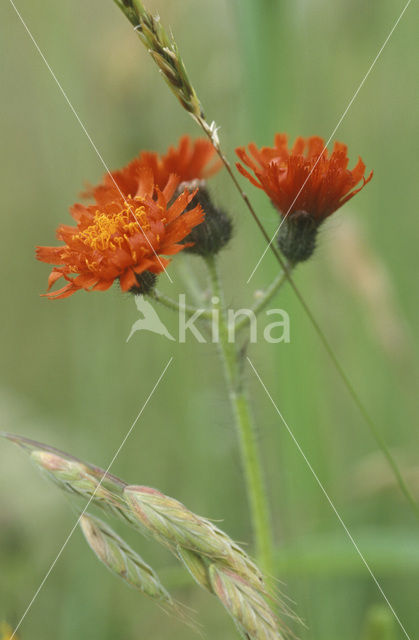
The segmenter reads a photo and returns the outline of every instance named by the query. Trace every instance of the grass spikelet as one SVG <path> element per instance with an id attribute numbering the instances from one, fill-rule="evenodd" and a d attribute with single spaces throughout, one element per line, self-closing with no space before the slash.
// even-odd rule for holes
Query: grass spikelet
<path id="1" fill-rule="evenodd" d="M 100 483 L 100 480 L 91 475 L 87 466 L 80 462 L 63 458 L 54 453 L 39 450 L 35 450 L 30 453 L 30 457 L 40 471 L 46 474 L 58 487 L 71 494 L 87 500 L 92 500 L 93 503 L 108 513 L 127 519 L 127 513 L 126 506 L 121 496 L 111 491 Z"/>
<path id="2" fill-rule="evenodd" d="M 208 573 L 209 563 L 206 559 L 193 551 L 177 545 L 176 552 L 178 557 L 183 563 L 191 575 L 198 584 L 208 591 L 213 592 Z"/>
<path id="3" fill-rule="evenodd" d="M 127 486 L 124 491 L 127 502 L 138 520 L 154 536 L 176 553 L 176 549 L 180 547 L 191 551 L 199 556 L 222 564 L 244 577 L 251 583 L 259 587 L 263 584 L 263 578 L 259 569 L 239 546 L 226 534 L 217 527 L 210 521 L 195 514 L 189 510 L 180 502 L 148 487 L 136 486 Z"/>
<path id="4" fill-rule="evenodd" d="M 163 586 L 154 570 L 117 534 L 103 521 L 86 513 L 80 517 L 80 525 L 87 543 L 98 558 L 110 571 L 118 576 L 132 587 L 153 599 L 157 600 L 167 608 L 175 611 L 177 608 L 171 596 Z"/>
<path id="5" fill-rule="evenodd" d="M 262 593 L 242 577 L 229 570 L 213 564 L 209 569 L 209 576 L 213 590 L 234 621 L 243 638 L 250 640 L 279 640 L 283 638 L 278 627 L 277 619 Z"/>
<path id="6" fill-rule="evenodd" d="M 0 432 L 0 436 L 6 438 L 19 446 L 28 453 L 30 458 L 35 464 L 38 470 L 61 489 L 75 497 L 90 500 L 93 495 L 92 503 L 108 513 L 131 523 L 133 519 L 127 507 L 123 494 L 123 490 L 126 484 L 117 477 L 94 465 L 82 461 L 71 455 L 44 444 L 16 435 Z"/>
<path id="7" fill-rule="evenodd" d="M 169 36 L 162 25 L 158 16 L 154 16 L 145 8 L 140 0 L 115 0 L 115 2 L 134 26 L 135 30 L 159 69 L 170 88 L 184 108 L 196 119 L 204 119 L 202 108 L 197 95 L 190 81 L 184 64 L 173 36 Z"/>
<path id="8" fill-rule="evenodd" d="M 260 571 L 244 551 L 210 521 L 191 512 L 180 502 L 148 487 L 136 486 L 127 486 L 124 491 L 127 502 L 138 520 L 157 540 L 171 549 L 184 564 L 197 583 L 217 596 L 234 620 L 242 636 L 248 640 L 281 640 L 277 619 L 267 601 L 268 594 Z"/>
<path id="9" fill-rule="evenodd" d="M 53 454 L 67 461 L 78 463 L 84 467 L 88 472 L 92 476 L 97 480 L 102 482 L 102 486 L 116 494 L 123 495 L 123 490 L 126 485 L 123 481 L 112 474 L 108 473 L 103 469 L 90 463 L 81 460 L 72 455 L 45 444 L 22 436 L 0 431 L 0 437 L 7 439 L 17 445 L 29 454 L 35 450 Z"/>

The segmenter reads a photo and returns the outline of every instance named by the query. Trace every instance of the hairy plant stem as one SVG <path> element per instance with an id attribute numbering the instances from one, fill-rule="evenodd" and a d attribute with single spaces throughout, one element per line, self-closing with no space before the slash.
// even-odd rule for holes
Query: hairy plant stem
<path id="1" fill-rule="evenodd" d="M 268 578 L 273 575 L 273 541 L 271 520 L 263 473 L 259 448 L 246 392 L 245 392 L 241 373 L 242 363 L 242 355 L 235 344 L 229 341 L 229 334 L 223 295 L 215 258 L 211 256 L 206 259 L 212 287 L 214 306 L 218 312 L 219 352 L 224 366 L 229 395 L 235 419 L 245 477 L 253 530 L 255 538 L 257 559 L 264 573 Z"/>
<path id="2" fill-rule="evenodd" d="M 205 310 L 189 305 L 182 305 L 175 300 L 156 290 L 155 290 L 149 295 L 154 299 L 163 305 L 172 310 L 178 311 L 183 310 L 187 316 L 192 317 L 194 314 L 199 312 L 200 314 L 199 318 L 202 319 L 211 320 L 212 316 L 211 310 Z"/>
<path id="3" fill-rule="evenodd" d="M 269 286 L 262 294 L 259 300 L 254 305 L 251 310 L 256 317 L 261 311 L 263 311 L 276 294 L 278 291 L 287 280 L 287 276 L 285 272 L 280 272 Z M 250 324 L 250 317 L 246 314 L 242 319 L 235 324 L 235 331 L 239 331 L 246 327 Z"/>

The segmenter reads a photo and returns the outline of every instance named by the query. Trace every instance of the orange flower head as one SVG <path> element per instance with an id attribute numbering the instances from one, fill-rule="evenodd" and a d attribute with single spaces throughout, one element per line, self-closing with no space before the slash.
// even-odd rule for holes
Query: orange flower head
<path id="1" fill-rule="evenodd" d="M 318 223 L 330 215 L 359 192 L 372 177 L 372 172 L 365 178 L 365 165 L 360 157 L 353 170 L 348 170 L 347 146 L 336 141 L 331 155 L 325 148 L 325 140 L 315 136 L 305 139 L 301 137 L 297 138 L 291 150 L 288 149 L 286 134 L 276 134 L 275 139 L 275 146 L 258 149 L 254 144 L 249 144 L 250 157 L 243 148 L 238 148 L 236 152 L 240 159 L 254 172 L 256 180 L 241 164 L 237 163 L 238 170 L 256 186 L 265 191 L 279 211 L 285 216 L 297 211 L 307 211 Z M 358 189 L 354 188 L 362 180 L 363 184 Z"/>
<path id="2" fill-rule="evenodd" d="M 170 147 L 165 155 L 160 155 L 155 152 L 145 151 L 120 170 L 105 175 L 102 183 L 82 195 L 93 196 L 98 202 L 110 200 L 114 191 L 121 192 L 125 197 L 136 193 L 139 178 L 146 167 L 153 172 L 155 184 L 160 190 L 164 189 L 171 175 L 175 174 L 179 180 L 179 184 L 206 180 L 220 169 L 221 161 L 214 160 L 216 152 L 210 141 L 202 138 L 192 141 L 190 137 L 186 135 L 180 139 L 178 147 Z"/>
<path id="3" fill-rule="evenodd" d="M 101 184 L 84 193 L 85 196 L 93 196 L 99 204 L 104 203 L 116 197 L 128 197 L 137 191 L 139 177 L 146 168 L 153 172 L 156 187 L 163 190 L 171 175 L 176 175 L 179 180 L 178 194 L 185 187 L 191 190 L 197 190 L 194 200 L 190 203 L 189 208 L 193 208 L 199 203 L 205 212 L 205 221 L 194 229 L 193 233 L 186 238 L 185 245 L 186 250 L 197 255 L 206 256 L 216 253 L 226 245 L 231 238 L 232 230 L 231 221 L 227 214 L 214 205 L 205 184 L 207 179 L 220 169 L 222 162 L 215 159 L 216 151 L 209 140 L 201 138 L 194 141 L 186 135 L 181 138 L 177 147 L 170 147 L 164 156 L 154 152 L 144 151 L 125 167 L 105 176 Z"/>
<path id="4" fill-rule="evenodd" d="M 70 210 L 77 227 L 62 225 L 57 229 L 57 236 L 65 245 L 58 247 L 37 247 L 37 259 L 55 265 L 49 277 L 49 290 L 59 278 L 64 278 L 68 283 L 59 290 L 45 294 L 49 299 L 66 298 L 80 289 L 106 291 L 118 278 L 122 290 L 143 293 L 149 292 L 154 283 L 155 275 L 162 272 L 170 262 L 165 256 L 172 255 L 184 249 L 188 244 L 181 244 L 194 227 L 203 221 L 204 215 L 201 206 L 186 210 L 196 194 L 185 191 L 172 201 L 180 180 L 172 174 L 162 191 L 155 183 L 152 171 L 145 167 L 139 174 L 136 190 L 124 198 L 118 197 L 106 201 L 102 198 L 95 205 L 85 206 L 76 203 Z"/>
<path id="5" fill-rule="evenodd" d="M 332 153 L 328 153 L 323 139 L 316 136 L 306 138 L 298 137 L 290 150 L 286 134 L 276 134 L 273 146 L 259 149 L 251 142 L 248 154 L 243 146 L 235 150 L 243 164 L 237 163 L 237 168 L 251 183 L 265 192 L 282 215 L 286 223 L 281 225 L 279 240 L 280 246 L 286 256 L 293 261 L 306 260 L 314 250 L 316 233 L 319 225 L 329 216 L 354 196 L 372 179 L 373 171 L 365 178 L 365 165 L 360 157 L 352 170 L 348 170 L 347 146 L 336 141 Z M 356 188 L 361 180 L 363 184 Z M 246 167 L 253 171 L 253 176 Z"/>

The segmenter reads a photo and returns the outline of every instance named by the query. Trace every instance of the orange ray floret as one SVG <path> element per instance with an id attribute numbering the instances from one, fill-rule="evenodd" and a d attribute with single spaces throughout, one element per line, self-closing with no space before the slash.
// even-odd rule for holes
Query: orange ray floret
<path id="1" fill-rule="evenodd" d="M 317 223 L 321 222 L 354 196 L 372 179 L 373 171 L 365 178 L 365 165 L 360 157 L 352 170 L 348 170 L 347 146 L 336 141 L 331 155 L 325 148 L 325 143 L 322 138 L 315 136 L 307 138 L 298 137 L 290 150 L 286 134 L 276 134 L 273 146 L 259 149 L 251 142 L 248 154 L 243 146 L 235 150 L 243 164 L 237 163 L 238 170 L 255 186 L 265 191 L 276 208 L 285 216 L 302 211 L 310 215 Z M 362 185 L 356 189 L 355 187 L 362 179 Z M 254 177 L 246 168 L 253 170 Z"/>
<path id="2" fill-rule="evenodd" d="M 161 273 L 170 262 L 165 256 L 175 254 L 189 245 L 182 242 L 194 227 L 203 221 L 204 215 L 201 206 L 186 210 L 196 194 L 185 191 L 170 205 L 180 180 L 172 175 L 163 190 L 155 186 L 153 175 L 150 169 L 143 169 L 139 175 L 135 193 L 125 198 L 116 198 L 89 206 L 75 204 L 70 211 L 77 223 L 76 227 L 61 225 L 56 234 L 65 244 L 59 247 L 37 247 L 37 259 L 55 265 L 49 277 L 49 290 L 60 277 L 68 282 L 63 288 L 45 295 L 51 299 L 68 297 L 80 289 L 91 290 L 107 290 L 117 278 L 123 291 L 141 291 L 141 274 L 147 271 L 153 274 Z"/>
<path id="3" fill-rule="evenodd" d="M 185 135 L 180 140 L 177 148 L 171 146 L 164 155 L 149 151 L 144 151 L 127 165 L 121 169 L 105 175 L 101 184 L 89 190 L 83 195 L 92 196 L 99 202 L 106 201 L 113 197 L 114 190 L 125 196 L 132 196 L 136 193 L 139 177 L 145 167 L 152 170 L 156 186 L 163 191 L 171 175 L 175 174 L 179 179 L 179 183 L 188 182 L 207 179 L 219 170 L 222 162 L 215 159 L 216 152 L 210 141 L 202 138 L 192 141 L 190 137 Z"/>

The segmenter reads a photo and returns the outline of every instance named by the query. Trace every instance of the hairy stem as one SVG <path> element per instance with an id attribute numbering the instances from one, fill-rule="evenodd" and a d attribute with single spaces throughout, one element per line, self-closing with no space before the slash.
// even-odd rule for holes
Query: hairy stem
<path id="1" fill-rule="evenodd" d="M 203 310 L 193 306 L 189 305 L 183 305 L 177 301 L 156 290 L 155 290 L 149 295 L 163 305 L 172 310 L 178 311 L 183 310 L 187 316 L 192 317 L 195 313 L 200 312 L 199 318 L 211 320 L 212 316 L 212 312 L 209 310 Z"/>
<path id="2" fill-rule="evenodd" d="M 241 355 L 235 344 L 229 341 L 229 334 L 221 285 L 214 256 L 206 259 L 214 298 L 219 300 L 214 305 L 219 315 L 218 319 L 220 355 L 224 365 L 228 389 L 236 424 L 244 473 L 253 529 L 255 538 L 257 558 L 262 569 L 268 577 L 273 575 L 273 541 L 271 520 L 260 454 L 255 430 L 246 393 L 244 389 L 241 373 Z"/>

